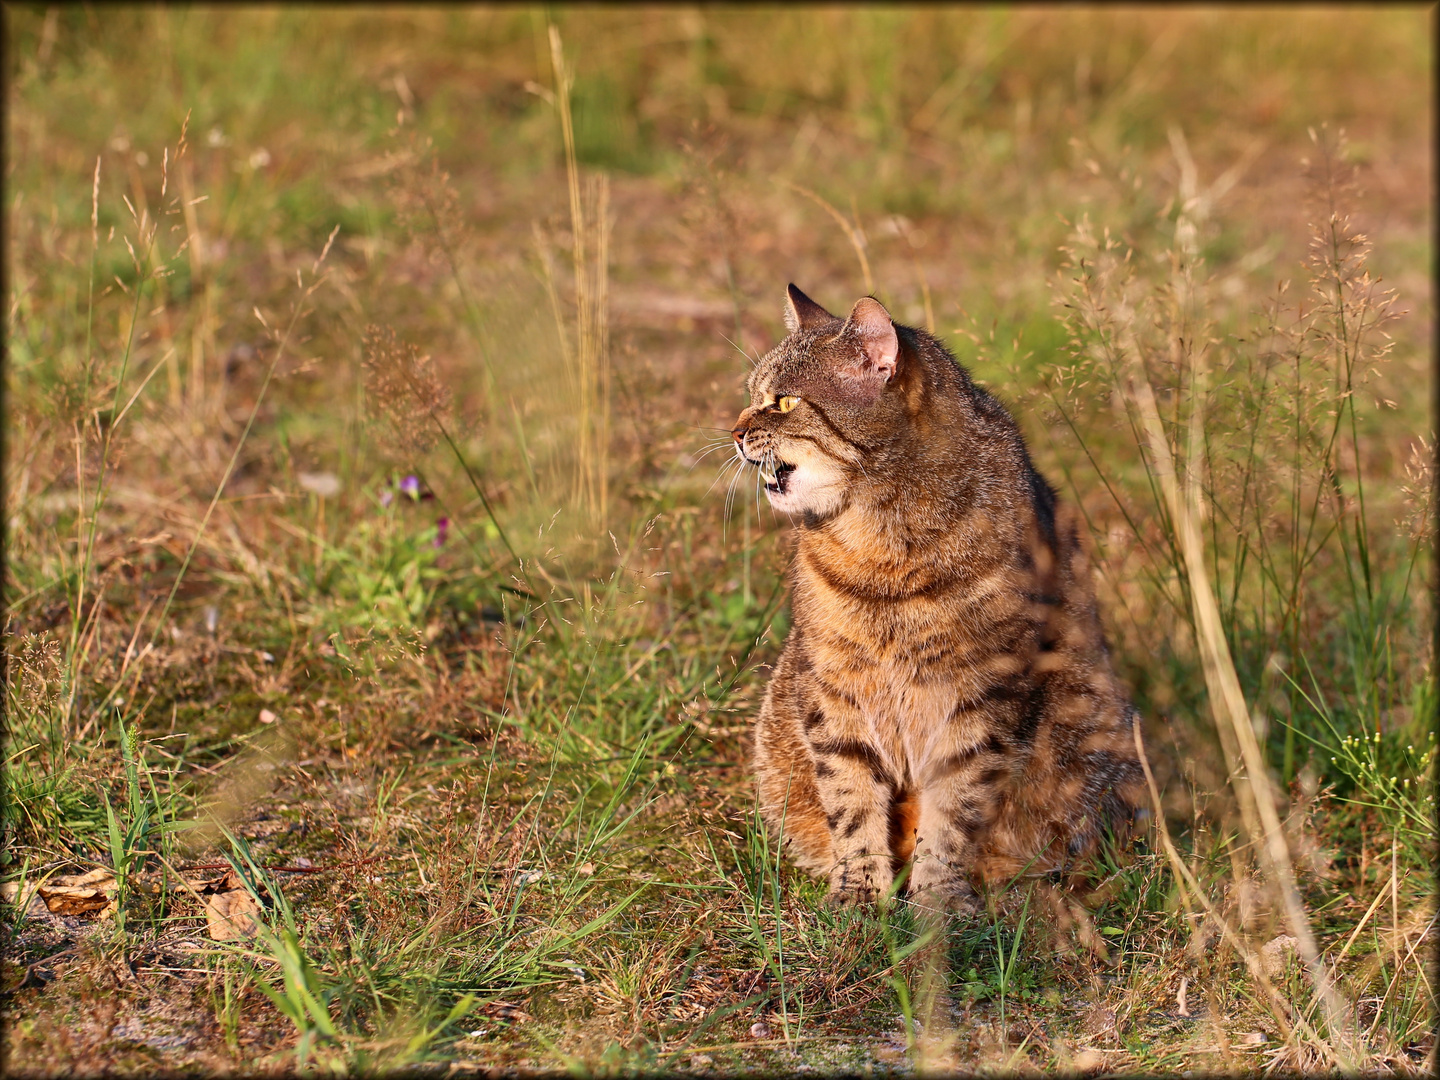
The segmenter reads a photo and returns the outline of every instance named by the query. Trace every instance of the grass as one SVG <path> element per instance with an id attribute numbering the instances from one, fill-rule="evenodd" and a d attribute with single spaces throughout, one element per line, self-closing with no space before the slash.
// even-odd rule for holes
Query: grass
<path id="1" fill-rule="evenodd" d="M 449 1068 L 575 1072 L 863 1070 L 1247 1071 L 1328 1066 L 1412 1074 L 1433 1068 L 1435 690 L 1431 636 L 1432 526 L 1430 24 L 1429 11 L 704 10 L 178 11 L 7 8 L 9 301 L 6 438 L 6 883 L 109 868 L 119 902 L 109 918 L 4 915 L 6 1065 L 21 1072 Z M 933 328 L 1015 411 L 1043 470 L 1084 510 L 1111 647 L 1143 713 L 1158 821 L 1134 849 L 1099 861 L 1086 891 L 1030 882 L 988 897 L 986 913 L 938 932 L 909 912 L 836 912 L 784 861 L 752 810 L 744 736 L 785 629 L 786 528 L 722 461 L 750 356 L 778 339 L 785 280 L 837 306 L 872 288 L 901 320 Z M 256 937 L 220 942 L 206 934 L 205 888 L 225 876 L 259 908 Z"/>

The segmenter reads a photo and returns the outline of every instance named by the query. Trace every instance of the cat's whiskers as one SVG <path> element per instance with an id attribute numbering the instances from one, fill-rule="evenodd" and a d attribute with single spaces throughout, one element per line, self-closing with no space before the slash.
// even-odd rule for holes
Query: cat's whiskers
<path id="1" fill-rule="evenodd" d="M 733 463 L 735 470 L 730 478 L 730 482 L 727 488 L 726 512 L 727 520 L 733 495 L 734 486 L 745 467 L 750 464 L 745 457 L 741 448 L 737 447 L 737 453 Z M 720 475 L 724 476 L 723 468 Z"/>
<path id="2" fill-rule="evenodd" d="M 713 491 L 716 485 L 726 478 L 727 472 L 734 467 L 736 471 L 735 476 L 739 476 L 739 469 L 743 468 L 746 463 L 743 459 L 737 457 L 723 464 L 718 471 L 715 479 L 707 490 L 704 497 L 708 498 Z M 731 477 L 732 485 L 735 477 Z"/>
<path id="3" fill-rule="evenodd" d="M 737 460 L 740 467 L 735 472 L 727 489 L 727 495 L 725 504 L 724 523 L 722 530 L 722 544 L 728 535 L 728 524 L 731 514 L 736 486 L 745 466 L 750 463 L 742 457 Z"/>
<path id="4" fill-rule="evenodd" d="M 690 468 L 691 470 L 702 461 L 706 457 L 718 450 L 726 449 L 727 444 L 733 444 L 733 439 L 725 439 L 727 440 L 715 442 L 696 454 Z"/>
<path id="5" fill-rule="evenodd" d="M 751 363 L 752 367 L 758 366 L 759 362 L 759 358 L 752 358 L 746 350 L 723 333 L 719 335 L 739 352 Z"/>
<path id="6" fill-rule="evenodd" d="M 732 437 L 731 429 L 717 426 L 705 425 L 694 425 L 689 429 L 695 432 L 704 433 L 712 433 L 725 439 L 728 439 Z"/>
<path id="7" fill-rule="evenodd" d="M 764 476 L 768 471 L 772 476 L 774 472 L 774 451 L 772 447 L 765 452 L 762 466 L 757 468 L 755 482 L 755 496 L 756 516 L 759 517 L 760 509 L 760 500 L 761 486 L 764 481 Z"/>
<path id="8" fill-rule="evenodd" d="M 691 470 L 705 458 L 717 450 L 735 446 L 733 434 L 729 429 L 712 426 L 696 426 L 693 430 L 704 433 L 711 433 L 710 441 L 704 444 L 702 449 L 696 453 L 690 466 Z"/>

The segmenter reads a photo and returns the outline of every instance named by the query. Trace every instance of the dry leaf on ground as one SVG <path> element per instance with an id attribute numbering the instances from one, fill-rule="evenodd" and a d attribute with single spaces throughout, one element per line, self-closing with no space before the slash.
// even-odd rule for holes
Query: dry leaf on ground
<path id="1" fill-rule="evenodd" d="M 95 915 L 102 915 L 113 907 L 112 897 L 102 890 L 55 886 L 42 886 L 39 891 L 49 911 L 53 914 L 68 916 Z"/>
<path id="2" fill-rule="evenodd" d="M 257 917 L 261 910 L 247 890 L 236 890 L 217 894 L 204 900 L 208 931 L 213 940 L 222 941 L 254 936 L 258 933 L 260 925 Z"/>
<path id="3" fill-rule="evenodd" d="M 38 892 L 50 913 L 65 916 L 93 915 L 104 918 L 114 910 L 114 895 L 119 888 L 111 871 L 103 867 L 80 875 L 60 875 L 39 886 Z"/>
<path id="4" fill-rule="evenodd" d="M 185 893 L 208 894 L 224 892 L 243 887 L 243 883 L 229 871 L 223 874 L 207 876 L 181 874 L 180 879 L 183 884 L 177 883 L 171 887 Z"/>

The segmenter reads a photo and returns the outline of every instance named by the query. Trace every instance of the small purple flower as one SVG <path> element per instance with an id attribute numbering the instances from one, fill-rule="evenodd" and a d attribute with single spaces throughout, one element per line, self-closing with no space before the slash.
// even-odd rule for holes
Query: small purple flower
<path id="1" fill-rule="evenodd" d="M 381 491 L 379 498 L 382 507 L 387 508 L 391 505 L 394 496 L 392 490 L 387 487 Z"/>
<path id="2" fill-rule="evenodd" d="M 436 525 L 436 535 L 432 543 L 434 547 L 439 548 L 444 544 L 447 535 L 449 523 L 448 517 L 442 516 L 438 518 Z"/>
<path id="3" fill-rule="evenodd" d="M 399 490 L 405 494 L 409 495 L 414 501 L 420 499 L 420 485 L 418 477 L 412 474 L 405 477 L 399 484 Z"/>

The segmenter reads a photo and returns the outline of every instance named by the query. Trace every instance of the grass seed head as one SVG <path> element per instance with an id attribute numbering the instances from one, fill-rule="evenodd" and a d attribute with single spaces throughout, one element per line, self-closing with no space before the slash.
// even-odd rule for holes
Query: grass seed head
<path id="1" fill-rule="evenodd" d="M 367 330 L 365 340 L 366 393 L 373 409 L 386 417 L 399 439 L 398 454 L 411 462 L 419 459 L 433 447 L 450 406 L 450 392 L 440 379 L 430 355 L 421 355 L 417 347 L 398 338 L 392 328 L 371 325 Z"/>

